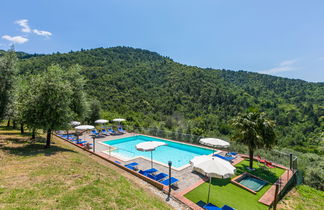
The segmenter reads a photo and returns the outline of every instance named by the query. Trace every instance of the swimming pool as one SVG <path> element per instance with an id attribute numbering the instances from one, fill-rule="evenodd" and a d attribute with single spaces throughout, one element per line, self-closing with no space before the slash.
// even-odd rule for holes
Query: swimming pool
<path id="1" fill-rule="evenodd" d="M 262 180 L 261 179 L 246 172 L 231 180 L 231 182 L 255 194 L 263 188 L 267 183 L 266 181 Z"/>
<path id="2" fill-rule="evenodd" d="M 148 159 L 152 158 L 151 157 L 151 152 L 145 152 L 139 151 L 134 147 L 139 143 L 147 141 L 158 141 L 167 143 L 167 145 L 158 147 L 153 153 L 153 161 L 159 162 L 164 164 L 168 164 L 168 161 L 172 161 L 172 166 L 176 168 L 180 168 L 190 163 L 188 162 L 196 156 L 203 155 L 207 155 L 213 153 L 213 150 L 185 144 L 165 140 L 141 135 L 137 135 L 139 136 L 128 137 L 115 140 L 103 141 L 102 143 L 115 147 L 116 149 L 111 152 L 112 155 L 121 156 L 127 159 L 132 159 L 137 157 L 142 156 Z"/>

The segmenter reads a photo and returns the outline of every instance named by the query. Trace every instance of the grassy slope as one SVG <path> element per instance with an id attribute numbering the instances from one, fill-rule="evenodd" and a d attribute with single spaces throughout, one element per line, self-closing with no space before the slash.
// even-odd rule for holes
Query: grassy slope
<path id="1" fill-rule="evenodd" d="M 230 179 L 213 179 L 211 189 L 210 202 L 220 207 L 226 204 L 236 209 L 240 209 L 244 210 L 247 209 L 251 210 L 255 209 L 259 210 L 263 209 L 267 209 L 268 207 L 258 202 L 258 201 L 262 196 L 270 187 L 272 185 L 267 185 L 264 187 L 255 195 L 235 185 L 230 183 Z M 206 202 L 209 184 L 210 183 L 204 183 L 195 189 L 184 196 L 196 203 L 200 200 Z M 252 173 L 270 182 L 273 182 L 285 171 L 281 169 L 272 169 L 273 174 L 263 170 L 259 168 L 257 164 L 254 164 L 254 168 L 257 169 Z M 246 167 L 249 165 L 248 161 L 243 161 L 235 166 L 237 168 L 236 175 L 240 174 L 244 172 Z M 260 176 L 261 173 L 264 176 Z"/>
<path id="2" fill-rule="evenodd" d="M 44 143 L 30 143 L 29 137 L 25 137 L 19 136 L 17 131 L 12 130 L 10 134 L 6 131 L 0 129 L 0 208 L 12 209 L 85 209 L 170 209 L 170 207 L 158 198 L 140 188 L 121 175 L 117 172 L 96 162 L 85 155 L 77 152 L 58 141 L 49 149 L 44 149 Z"/>
<path id="3" fill-rule="evenodd" d="M 302 185 L 298 186 L 290 192 L 288 194 L 278 205 L 279 209 L 283 209 L 288 210 L 288 209 L 319 210 L 324 209 L 324 192 L 315 189 L 305 185 Z"/>

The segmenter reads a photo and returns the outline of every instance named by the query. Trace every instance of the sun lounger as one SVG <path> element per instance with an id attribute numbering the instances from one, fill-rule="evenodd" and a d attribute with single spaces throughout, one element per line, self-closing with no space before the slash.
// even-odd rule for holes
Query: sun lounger
<path id="1" fill-rule="evenodd" d="M 160 173 L 156 175 L 155 178 L 156 181 L 161 181 L 168 177 L 168 175 L 164 173 Z"/>
<path id="2" fill-rule="evenodd" d="M 225 205 L 220 209 L 225 210 L 235 210 L 235 209 L 227 205 Z"/>
<path id="3" fill-rule="evenodd" d="M 142 171 L 144 170 L 139 170 L 139 174 L 140 173 L 143 175 L 152 174 L 158 171 L 157 169 L 153 168 L 149 169 Z"/>
<path id="4" fill-rule="evenodd" d="M 140 165 L 138 164 L 139 163 L 134 162 L 124 165 L 125 167 L 133 170 L 138 170 L 137 165 Z"/>
<path id="5" fill-rule="evenodd" d="M 164 173 L 160 173 L 157 175 L 147 174 L 145 175 L 152 179 L 156 181 L 160 181 L 159 182 L 166 178 L 167 176 L 168 178 L 168 175 Z"/>
<path id="6" fill-rule="evenodd" d="M 265 163 L 266 160 L 261 158 L 261 156 L 259 155 L 257 155 L 258 159 L 258 162 L 261 163 Z"/>
<path id="7" fill-rule="evenodd" d="M 204 205 L 205 207 L 206 203 L 203 201 L 201 200 L 196 203 L 196 204 L 202 208 L 203 208 Z"/>
<path id="8" fill-rule="evenodd" d="M 158 170 L 154 168 L 150 168 L 152 169 L 148 169 L 143 172 L 151 174 L 157 172 Z"/>
<path id="9" fill-rule="evenodd" d="M 236 158 L 234 157 L 227 157 L 217 154 L 212 155 L 216 157 L 217 157 L 230 162 L 234 159 Z"/>
<path id="10" fill-rule="evenodd" d="M 275 168 L 275 166 L 271 163 L 273 162 L 265 161 L 265 166 L 271 169 L 271 168 Z"/>
<path id="11" fill-rule="evenodd" d="M 238 153 L 234 152 L 230 152 L 225 154 L 227 155 L 225 156 L 237 156 Z"/>
<path id="12" fill-rule="evenodd" d="M 135 166 L 140 165 L 138 163 L 134 162 L 124 165 L 127 166 Z"/>
<path id="13" fill-rule="evenodd" d="M 126 168 L 136 171 L 137 169 L 137 167 L 131 166 L 129 166 L 125 165 Z"/>
<path id="14" fill-rule="evenodd" d="M 95 130 L 90 131 L 92 132 L 92 134 L 96 135 L 94 136 L 99 136 L 100 135 L 99 132 L 98 132 Z"/>
<path id="15" fill-rule="evenodd" d="M 110 135 L 117 135 L 117 132 L 110 128 L 109 127 L 108 131 Z"/>
<path id="16" fill-rule="evenodd" d="M 126 131 L 122 129 L 124 128 L 119 127 L 118 130 L 120 133 L 125 134 L 126 132 Z"/>
<path id="17" fill-rule="evenodd" d="M 160 183 L 166 186 L 169 186 L 169 180 L 171 180 L 171 185 L 177 185 L 177 182 L 179 182 L 179 180 L 173 177 L 171 177 L 162 181 L 160 181 Z"/>
<path id="18" fill-rule="evenodd" d="M 218 207 L 211 203 L 209 203 L 203 206 L 203 208 L 207 210 L 220 210 L 222 209 Z"/>
<path id="19" fill-rule="evenodd" d="M 107 136 L 110 135 L 109 132 L 108 133 L 106 129 L 102 129 L 101 133 Z"/>

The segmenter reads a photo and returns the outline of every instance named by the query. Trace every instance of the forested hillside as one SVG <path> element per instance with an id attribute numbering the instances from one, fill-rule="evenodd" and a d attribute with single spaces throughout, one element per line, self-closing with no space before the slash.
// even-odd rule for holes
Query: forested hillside
<path id="1" fill-rule="evenodd" d="M 99 101 L 103 117 L 116 116 L 126 117 L 130 124 L 146 127 L 156 127 L 199 135 L 230 136 L 232 130 L 230 126 L 230 120 L 239 113 L 246 111 L 251 106 L 267 113 L 268 117 L 276 122 L 276 129 L 280 146 L 290 147 L 297 150 L 318 153 L 324 153 L 321 141 L 323 137 L 324 83 L 311 83 L 300 80 L 296 80 L 240 71 L 238 72 L 226 70 L 205 69 L 176 63 L 171 59 L 149 51 L 125 47 L 106 48 L 101 48 L 90 50 L 84 50 L 62 54 L 56 53 L 49 55 L 31 55 L 20 53 L 19 69 L 21 74 L 32 74 L 45 70 L 49 64 L 58 64 L 63 67 L 67 67 L 73 64 L 80 64 L 87 80 L 86 89 L 90 101 Z"/>

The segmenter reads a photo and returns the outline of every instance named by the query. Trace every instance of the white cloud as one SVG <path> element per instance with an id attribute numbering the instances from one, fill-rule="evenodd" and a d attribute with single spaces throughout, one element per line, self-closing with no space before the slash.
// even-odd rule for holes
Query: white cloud
<path id="1" fill-rule="evenodd" d="M 35 29 L 33 29 L 29 26 L 28 21 L 27 19 L 20 19 L 22 20 L 18 20 L 14 22 L 22 27 L 22 30 L 20 31 L 27 33 L 33 33 L 37 35 L 44 36 L 48 37 L 52 35 L 52 33 L 48 31 L 41 30 Z"/>
<path id="2" fill-rule="evenodd" d="M 265 70 L 259 71 L 259 73 L 266 74 L 273 74 L 277 73 L 284 72 L 292 71 L 296 69 L 296 67 L 292 66 L 298 61 L 295 59 L 291 60 L 286 60 L 279 63 L 279 65 L 273 68 Z"/>
<path id="3" fill-rule="evenodd" d="M 15 36 L 3 35 L 2 38 L 11 42 L 14 43 L 22 44 L 28 41 L 28 39 L 24 37 L 20 36 Z"/>
<path id="4" fill-rule="evenodd" d="M 47 37 L 52 35 L 52 33 L 47 31 L 37 30 L 38 29 L 33 29 L 33 33 L 34 33 L 41 36 L 46 36 Z"/>
<path id="5" fill-rule="evenodd" d="M 26 19 L 20 19 L 22 20 L 18 20 L 14 22 L 22 27 L 22 30 L 21 31 L 26 33 L 30 33 L 31 31 L 31 29 L 28 24 L 28 20 Z"/>

